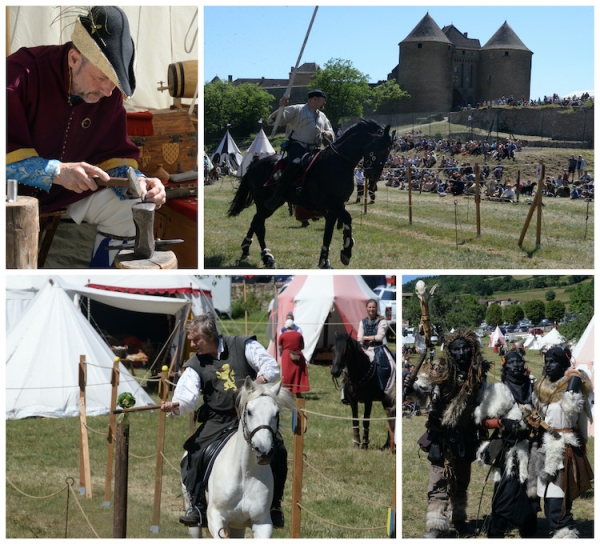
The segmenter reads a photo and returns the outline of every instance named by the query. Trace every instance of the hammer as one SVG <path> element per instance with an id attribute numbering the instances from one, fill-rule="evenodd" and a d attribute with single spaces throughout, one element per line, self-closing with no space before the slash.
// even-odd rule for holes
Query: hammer
<path id="1" fill-rule="evenodd" d="M 132 167 L 129 167 L 127 171 L 127 178 L 111 178 L 107 181 L 105 181 L 95 177 L 93 178 L 97 185 L 105 187 L 110 186 L 128 187 L 130 192 L 134 197 L 139 198 L 141 197 L 141 191 L 138 177 L 135 171 Z"/>

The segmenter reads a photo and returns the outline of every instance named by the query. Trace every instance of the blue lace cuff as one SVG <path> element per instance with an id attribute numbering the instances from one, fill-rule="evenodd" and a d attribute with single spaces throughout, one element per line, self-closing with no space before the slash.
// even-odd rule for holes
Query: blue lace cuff
<path id="1" fill-rule="evenodd" d="M 53 159 L 50 160 L 39 157 L 31 157 L 20 161 L 6 165 L 6 171 L 7 179 L 16 179 L 18 183 L 38 188 L 43 190 L 49 193 L 52 183 L 52 181 L 61 162 Z"/>

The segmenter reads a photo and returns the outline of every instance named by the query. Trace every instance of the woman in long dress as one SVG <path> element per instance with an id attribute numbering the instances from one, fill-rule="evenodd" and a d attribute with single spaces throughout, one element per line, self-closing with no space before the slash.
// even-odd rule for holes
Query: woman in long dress
<path id="1" fill-rule="evenodd" d="M 279 351 L 281 358 L 281 370 L 283 385 L 299 398 L 303 393 L 309 391 L 309 386 L 307 364 L 302 351 L 304 347 L 304 342 L 302 334 L 294 329 L 294 320 L 288 319 L 285 324 L 285 332 L 280 335 L 278 341 Z"/>

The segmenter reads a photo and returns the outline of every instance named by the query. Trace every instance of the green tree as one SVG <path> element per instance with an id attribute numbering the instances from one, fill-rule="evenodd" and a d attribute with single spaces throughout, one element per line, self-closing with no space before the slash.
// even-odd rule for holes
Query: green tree
<path id="1" fill-rule="evenodd" d="M 545 311 L 545 305 L 543 301 L 539 300 L 531 300 L 524 303 L 524 310 L 526 317 L 530 319 L 534 325 L 538 324 L 544 317 Z"/>
<path id="2" fill-rule="evenodd" d="M 522 305 L 512 304 L 503 308 L 503 320 L 511 324 L 515 325 L 524 318 L 524 311 Z"/>
<path id="3" fill-rule="evenodd" d="M 566 306 L 562 301 L 558 300 L 551 300 L 546 303 L 546 318 L 553 322 L 557 323 L 565 316 L 566 310 Z"/>
<path id="4" fill-rule="evenodd" d="M 503 324 L 503 312 L 501 306 L 495 303 L 490 305 L 487 309 L 486 314 L 486 321 L 488 326 L 494 327 L 499 326 Z"/>
<path id="5" fill-rule="evenodd" d="M 257 131 L 258 121 L 262 118 L 266 118 L 271 112 L 272 108 L 273 96 L 255 84 L 246 83 L 239 85 L 218 81 L 204 85 L 204 130 L 205 142 L 221 137 L 229 124 L 232 136 L 246 136 Z"/>
<path id="6" fill-rule="evenodd" d="M 388 80 L 383 83 L 376 86 L 372 89 L 372 96 L 370 102 L 374 112 L 375 112 L 379 109 L 389 107 L 393 114 L 395 110 L 394 106 L 399 102 L 410 98 L 410 94 L 407 92 L 402 90 L 395 80 Z"/>
<path id="7" fill-rule="evenodd" d="M 592 306 L 586 306 L 579 315 L 574 320 L 567 324 L 560 325 L 558 328 L 560 333 L 568 340 L 578 340 L 582 335 L 594 314 L 594 310 Z"/>
<path id="8" fill-rule="evenodd" d="M 479 303 L 476 297 L 470 295 L 466 295 L 461 297 L 452 297 L 455 301 L 455 303 L 450 304 L 443 324 L 443 329 L 447 331 L 461 327 L 470 328 L 478 327 L 485 317 L 486 311 L 485 306 Z"/>
<path id="9" fill-rule="evenodd" d="M 368 82 L 368 75 L 363 74 L 354 67 L 351 61 L 339 59 L 330 59 L 321 70 L 316 73 L 311 82 L 311 87 L 321 89 L 327 96 L 327 102 L 324 110 L 333 126 L 339 125 L 342 117 L 362 116 L 363 112 L 363 105 L 372 94 Z"/>
<path id="10" fill-rule="evenodd" d="M 589 306 L 594 307 L 594 283 L 593 280 L 591 282 L 579 283 L 571 293 L 570 296 L 570 312 L 579 313 Z"/>
<path id="11" fill-rule="evenodd" d="M 554 290 L 550 289 L 551 290 L 546 291 L 545 296 L 546 301 L 551 301 L 555 300 L 556 296 L 556 294 Z"/>

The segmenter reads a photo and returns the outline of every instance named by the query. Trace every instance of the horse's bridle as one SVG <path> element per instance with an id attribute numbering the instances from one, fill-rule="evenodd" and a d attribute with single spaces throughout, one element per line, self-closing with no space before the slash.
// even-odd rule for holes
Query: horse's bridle
<path id="1" fill-rule="evenodd" d="M 247 408 L 245 408 L 242 414 L 241 418 L 243 434 L 245 441 L 254 451 L 255 449 L 252 443 L 252 439 L 257 432 L 264 429 L 269 430 L 271 433 L 274 440 L 276 437 L 277 430 L 273 430 L 273 428 L 269 425 L 261 425 L 257 427 L 250 431 L 247 424 Z M 279 428 L 279 411 L 277 417 L 276 427 Z M 268 396 L 263 394 L 262 396 Z"/>

